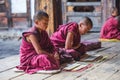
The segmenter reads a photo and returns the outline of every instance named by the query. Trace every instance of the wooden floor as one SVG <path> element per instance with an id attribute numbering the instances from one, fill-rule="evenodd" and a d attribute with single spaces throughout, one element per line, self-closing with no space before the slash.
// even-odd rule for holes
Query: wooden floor
<path id="1" fill-rule="evenodd" d="M 90 54 L 98 54 L 106 56 L 106 59 L 101 62 L 91 62 L 90 64 L 93 64 L 93 66 L 83 71 L 70 72 L 64 71 L 59 72 L 61 73 L 53 74 L 33 74 L 31 75 L 27 74 L 20 72 L 22 73 L 15 73 L 13 70 L 14 67 L 19 64 L 19 55 L 17 55 L 9 57 L 2 59 L 0 59 L 0 80 L 120 80 L 120 42 L 102 42 L 102 46 L 103 48 L 88 52 Z M 99 36 L 99 33 L 92 33 L 82 36 L 82 40 L 91 40 L 95 39 L 97 40 Z M 85 62 L 87 64 L 88 64 L 90 63 Z"/>

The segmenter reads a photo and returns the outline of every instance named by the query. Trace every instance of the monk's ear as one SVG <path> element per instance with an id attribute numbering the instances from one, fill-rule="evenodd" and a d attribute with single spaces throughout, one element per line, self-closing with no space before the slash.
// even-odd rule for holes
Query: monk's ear
<path id="1" fill-rule="evenodd" d="M 35 20 L 34 22 L 37 26 L 38 24 L 38 20 Z"/>
<path id="2" fill-rule="evenodd" d="M 83 23 L 81 23 L 80 22 L 79 27 L 82 27 Z"/>

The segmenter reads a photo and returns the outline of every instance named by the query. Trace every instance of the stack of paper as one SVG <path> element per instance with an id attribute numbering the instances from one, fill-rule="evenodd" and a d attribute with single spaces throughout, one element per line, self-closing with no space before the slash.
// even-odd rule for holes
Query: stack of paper
<path id="1" fill-rule="evenodd" d="M 80 61 L 87 62 L 91 62 L 96 61 L 104 57 L 101 55 L 89 55 L 89 56 L 80 60 Z"/>
<path id="2" fill-rule="evenodd" d="M 63 70 L 68 71 L 77 71 L 87 66 L 89 64 L 84 64 L 76 63 L 72 63 L 74 64 L 70 64 L 66 66 Z"/>

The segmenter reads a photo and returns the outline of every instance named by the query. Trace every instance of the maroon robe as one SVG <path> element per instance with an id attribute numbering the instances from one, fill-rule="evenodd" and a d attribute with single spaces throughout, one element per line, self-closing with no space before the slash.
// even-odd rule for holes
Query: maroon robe
<path id="1" fill-rule="evenodd" d="M 53 44 L 52 44 L 46 31 L 41 31 L 41 33 L 39 33 L 39 31 L 35 28 L 37 27 L 33 27 L 28 31 L 23 33 L 22 44 L 21 42 L 20 51 L 20 64 L 21 65 L 17 66 L 17 68 L 26 72 L 27 73 L 31 74 L 36 72 L 40 70 L 50 70 L 59 69 L 59 65 L 54 58 L 47 55 L 43 53 L 39 54 L 36 53 L 35 49 L 31 43 L 26 40 L 26 36 L 27 36 L 32 34 L 36 36 L 39 42 L 39 44 L 43 50 L 47 51 L 49 53 L 54 54 L 55 51 L 54 48 Z"/>
<path id="2" fill-rule="evenodd" d="M 77 49 L 76 50 L 72 49 L 65 50 L 64 47 L 65 49 L 65 43 L 68 31 L 69 32 L 75 33 L 74 34 L 73 43 L 73 47 L 78 46 L 76 45 L 80 44 L 81 40 L 81 36 L 79 32 L 78 25 L 76 22 L 72 22 L 68 23 L 64 25 L 60 25 L 56 32 L 52 34 L 50 38 L 53 43 L 57 49 L 58 49 L 61 56 L 62 56 L 61 59 L 62 57 L 61 61 L 63 62 L 67 62 L 63 60 L 64 54 L 66 59 L 67 58 L 70 58 L 70 55 L 73 59 L 78 60 L 80 60 L 80 56 L 84 54 L 86 52 L 85 47 L 85 45 L 81 43 L 81 46 Z M 69 54 L 70 54 L 69 57 L 66 55 Z M 65 60 L 69 60 L 69 61 L 71 60 L 67 59 Z"/>
<path id="3" fill-rule="evenodd" d="M 120 28 L 119 24 L 120 24 L 116 18 L 114 17 L 110 17 L 104 24 L 102 27 L 100 34 L 100 38 L 107 39 L 119 39 L 120 41 Z"/>

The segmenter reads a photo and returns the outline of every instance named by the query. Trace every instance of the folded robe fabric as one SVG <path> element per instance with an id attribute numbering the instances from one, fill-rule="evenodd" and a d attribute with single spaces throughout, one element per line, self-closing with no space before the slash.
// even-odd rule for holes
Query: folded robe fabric
<path id="1" fill-rule="evenodd" d="M 86 51 L 88 51 L 96 49 L 101 48 L 101 42 L 99 41 L 85 41 L 81 42 L 86 46 Z"/>

